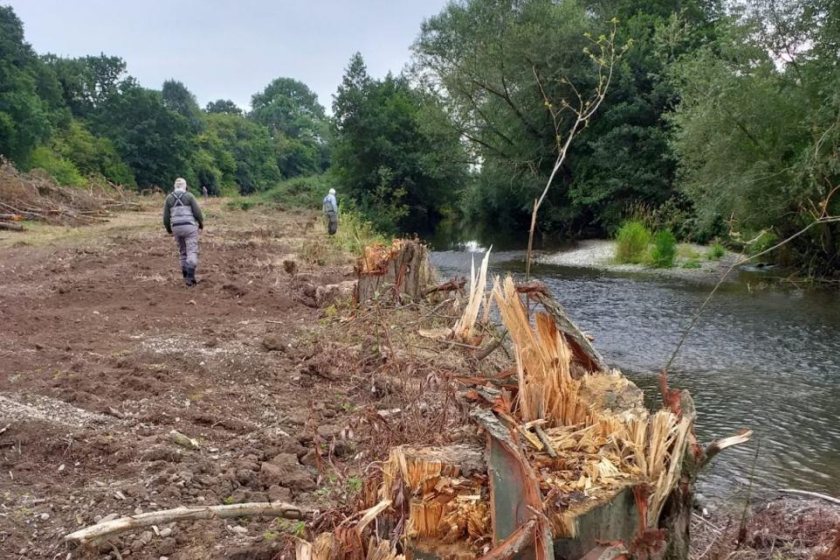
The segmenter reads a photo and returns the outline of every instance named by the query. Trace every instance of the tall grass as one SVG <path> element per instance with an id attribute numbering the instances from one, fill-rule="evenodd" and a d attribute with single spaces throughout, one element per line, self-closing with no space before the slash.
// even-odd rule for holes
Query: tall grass
<path id="1" fill-rule="evenodd" d="M 381 232 L 377 231 L 371 222 L 363 218 L 361 214 L 353 210 L 347 210 L 340 213 L 338 229 L 334 237 L 334 243 L 344 251 L 351 253 L 356 256 L 362 256 L 364 247 L 376 243 L 386 244 L 390 242 Z"/>
<path id="2" fill-rule="evenodd" d="M 657 268 L 669 268 L 673 267 L 677 251 L 677 242 L 675 236 L 668 230 L 664 230 L 659 232 L 655 235 L 651 255 L 652 265 Z"/>
<path id="3" fill-rule="evenodd" d="M 617 232 L 616 242 L 615 260 L 619 263 L 628 263 L 637 264 L 643 262 L 646 256 L 648 247 L 651 241 L 651 234 L 647 227 L 640 220 L 631 220 L 624 223 Z"/>

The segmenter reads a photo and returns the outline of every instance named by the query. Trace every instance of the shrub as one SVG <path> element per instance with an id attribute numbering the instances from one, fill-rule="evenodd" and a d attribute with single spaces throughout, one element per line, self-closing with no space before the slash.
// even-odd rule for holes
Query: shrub
<path id="1" fill-rule="evenodd" d="M 41 169 L 45 171 L 54 178 L 57 183 L 64 186 L 69 186 L 80 187 L 85 185 L 86 181 L 74 164 L 70 161 L 61 157 L 46 147 L 40 147 L 34 150 L 31 160 L 31 167 Z"/>
<path id="2" fill-rule="evenodd" d="M 655 268 L 669 268 L 673 267 L 676 254 L 676 248 L 677 244 L 676 239 L 672 233 L 668 230 L 664 230 L 657 233 L 654 239 L 654 245 L 651 252 L 652 263 Z"/>
<path id="3" fill-rule="evenodd" d="M 722 244 L 716 242 L 711 245 L 707 254 L 707 258 L 710 260 L 719 260 L 724 256 L 726 251 Z"/>
<path id="4" fill-rule="evenodd" d="M 356 256 L 362 256 L 364 247 L 376 243 L 388 244 L 388 240 L 374 227 L 372 223 L 366 220 L 357 211 L 349 210 L 340 212 L 339 227 L 334 239 L 336 244 L 343 250 L 351 253 Z"/>
<path id="5" fill-rule="evenodd" d="M 774 233 L 767 231 L 763 231 L 753 242 L 748 244 L 746 248 L 750 256 L 756 255 L 768 249 L 773 246 L 778 242 L 778 238 Z"/>
<path id="6" fill-rule="evenodd" d="M 648 246 L 651 241 L 651 233 L 640 220 L 632 220 L 624 223 L 618 231 L 616 239 L 617 243 L 615 257 L 616 261 L 620 263 L 639 263 L 644 260 Z"/>

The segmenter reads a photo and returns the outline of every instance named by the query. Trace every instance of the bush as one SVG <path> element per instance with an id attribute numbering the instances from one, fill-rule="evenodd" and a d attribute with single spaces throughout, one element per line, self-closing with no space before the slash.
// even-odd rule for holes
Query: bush
<path id="1" fill-rule="evenodd" d="M 617 243 L 615 257 L 616 261 L 620 263 L 641 263 L 644 259 L 647 252 L 647 248 L 651 241 L 651 233 L 640 220 L 631 220 L 623 224 L 619 230 L 616 239 Z"/>
<path id="2" fill-rule="evenodd" d="M 313 175 L 304 177 L 297 177 L 283 181 L 257 196 L 261 201 L 272 204 L 278 204 L 285 207 L 308 208 L 320 211 L 323 198 L 331 186 L 325 175 Z"/>
<path id="3" fill-rule="evenodd" d="M 388 240 L 374 227 L 372 223 L 366 220 L 357 211 L 342 211 L 340 215 L 338 231 L 334 237 L 335 241 L 342 250 L 349 252 L 357 256 L 362 256 L 363 252 L 365 246 L 377 243 L 387 244 Z"/>
<path id="4" fill-rule="evenodd" d="M 707 254 L 707 258 L 710 260 L 719 260 L 725 255 L 726 251 L 722 244 L 716 242 L 711 245 Z"/>
<path id="5" fill-rule="evenodd" d="M 676 239 L 672 233 L 668 230 L 664 230 L 657 233 L 654 239 L 654 245 L 651 252 L 652 265 L 657 268 L 669 268 L 673 267 L 677 251 L 677 244 Z"/>
<path id="6" fill-rule="evenodd" d="M 41 169 L 45 171 L 54 178 L 57 183 L 64 186 L 69 186 L 80 187 L 86 184 L 85 179 L 76 167 L 71 161 L 64 159 L 46 147 L 40 147 L 34 150 L 31 159 L 31 167 Z"/>
<path id="7" fill-rule="evenodd" d="M 778 238 L 774 233 L 767 231 L 763 231 L 754 241 L 746 246 L 747 251 L 750 256 L 756 255 L 765 251 L 778 243 Z"/>

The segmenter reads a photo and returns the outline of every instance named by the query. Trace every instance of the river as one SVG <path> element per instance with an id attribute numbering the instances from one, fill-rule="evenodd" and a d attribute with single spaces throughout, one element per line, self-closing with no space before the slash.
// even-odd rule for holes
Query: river
<path id="1" fill-rule="evenodd" d="M 727 450 L 700 476 L 699 491 L 713 503 L 740 497 L 748 486 L 755 463 L 753 486 L 759 489 L 795 488 L 840 495 L 840 292 L 812 289 L 755 288 L 755 278 L 730 283 L 718 292 L 689 336 L 670 373 L 672 386 L 689 389 L 698 409 L 697 434 L 701 443 L 732 434 L 741 427 L 754 429 L 754 442 Z M 532 270 L 532 278 L 545 282 L 573 319 L 582 329 L 595 336 L 595 345 L 611 365 L 619 368 L 645 391 L 649 398 L 658 397 L 657 373 L 667 361 L 695 310 L 702 304 L 712 286 L 644 274 L 628 275 L 595 270 L 541 265 Z M 444 278 L 456 275 L 469 276 L 471 252 L 463 250 L 433 252 L 432 260 Z M 522 252 L 497 253 L 491 260 L 491 272 L 523 274 Z M 756 460 L 756 441 L 760 444 Z M 482 255 L 475 254 L 477 265 Z"/>

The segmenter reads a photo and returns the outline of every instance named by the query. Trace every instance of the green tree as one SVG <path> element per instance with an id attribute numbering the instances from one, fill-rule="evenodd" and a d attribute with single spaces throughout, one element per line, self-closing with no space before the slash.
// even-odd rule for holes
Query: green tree
<path id="1" fill-rule="evenodd" d="M 466 155 L 458 138 L 450 129 L 439 126 L 446 118 L 442 107 L 434 100 L 409 85 L 408 78 L 389 76 L 379 82 L 368 77 L 362 57 L 358 53 L 353 56 L 337 93 L 333 107 L 336 127 L 333 157 L 334 170 L 340 185 L 380 227 L 408 231 L 428 230 L 441 216 L 442 211 L 456 200 L 466 180 Z"/>
<path id="2" fill-rule="evenodd" d="M 836 10 L 814 3 L 809 5 L 758 4 L 744 14 L 736 14 L 720 22 L 717 41 L 683 56 L 673 73 L 682 100 L 672 119 L 675 126 L 674 146 L 680 158 L 681 186 L 696 206 L 702 230 L 708 234 L 732 232 L 743 241 L 766 229 L 782 239 L 811 223 L 824 212 L 834 215 L 840 214 L 840 202 L 832 199 L 827 208 L 822 207 L 840 178 L 836 154 L 840 146 L 840 95 L 840 72 L 836 64 Z M 788 260 L 817 275 L 832 274 L 840 268 L 836 224 L 824 224 L 797 238 L 786 249 Z"/>
<path id="3" fill-rule="evenodd" d="M 197 102 L 195 97 L 182 82 L 174 80 L 168 80 L 163 83 L 161 94 L 164 106 L 169 110 L 180 115 L 186 119 L 194 131 L 200 130 L 202 125 L 201 116 L 201 110 Z"/>
<path id="4" fill-rule="evenodd" d="M 110 139 L 123 160 L 131 169 L 138 185 L 142 187 L 157 186 L 169 188 L 176 176 L 192 176 L 188 165 L 191 134 L 190 125 L 186 118 L 166 108 L 160 92 L 142 88 L 131 80 L 126 80 L 120 87 L 119 93 L 106 99 L 96 120 L 96 131 Z"/>
<path id="5" fill-rule="evenodd" d="M 256 122 L 267 128 L 276 146 L 278 167 L 285 177 L 322 172 L 328 164 L 327 125 L 324 109 L 318 102 L 316 94 L 303 83 L 293 79 L 283 77 L 274 80 L 261 92 L 253 96 L 251 118 Z"/>
<path id="6" fill-rule="evenodd" d="M 217 113 L 237 115 L 241 115 L 243 112 L 233 101 L 229 100 L 220 99 L 208 103 L 205 109 L 205 112 L 210 113 Z"/>
<path id="7" fill-rule="evenodd" d="M 0 6 L 0 153 L 20 164 L 27 165 L 34 148 L 50 134 L 50 126 L 47 111 L 38 95 L 37 86 L 37 61 L 31 47 L 24 42 L 23 27 L 21 22 L 10 7 Z"/>

